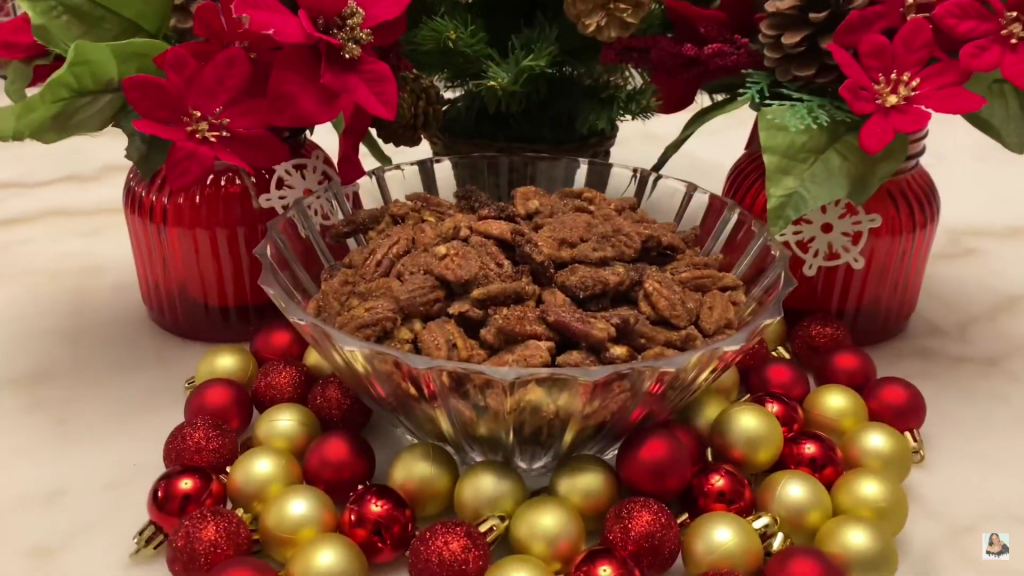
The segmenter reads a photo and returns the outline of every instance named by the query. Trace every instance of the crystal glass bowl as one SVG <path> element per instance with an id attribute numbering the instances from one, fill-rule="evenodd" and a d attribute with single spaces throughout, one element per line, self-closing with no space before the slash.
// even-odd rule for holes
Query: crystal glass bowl
<path id="1" fill-rule="evenodd" d="M 451 200 L 457 187 L 472 185 L 502 201 L 510 200 L 512 189 L 529 184 L 551 191 L 566 187 L 590 187 L 613 197 L 636 197 L 647 215 L 677 224 L 680 230 L 697 227 L 704 255 L 724 254 L 724 267 L 744 280 L 748 298 L 736 333 L 704 347 L 661 360 L 591 368 L 500 368 L 434 359 L 359 340 L 339 331 L 307 313 L 307 304 L 318 291 L 321 272 L 345 251 L 324 240 L 329 225 L 353 210 L 339 188 L 316 191 L 270 224 L 267 237 L 256 251 L 263 267 L 259 283 L 297 329 L 345 381 L 378 410 L 392 414 L 414 438 L 446 444 L 465 463 L 488 459 L 505 460 L 526 473 L 547 471 L 564 455 L 582 452 L 608 455 L 632 428 L 670 417 L 707 385 L 733 365 L 744 349 L 781 316 L 783 298 L 795 285 L 788 271 L 788 252 L 772 239 L 765 225 L 732 202 L 690 183 L 641 169 L 591 160 L 533 155 L 482 155 L 426 159 L 371 170 L 358 184 L 363 207 L 375 207 L 420 191 Z"/>

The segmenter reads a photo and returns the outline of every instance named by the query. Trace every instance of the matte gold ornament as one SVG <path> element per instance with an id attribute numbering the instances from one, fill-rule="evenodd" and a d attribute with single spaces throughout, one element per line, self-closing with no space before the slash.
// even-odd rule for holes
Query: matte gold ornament
<path id="1" fill-rule="evenodd" d="M 255 516 L 259 516 L 266 502 L 280 494 L 287 486 L 303 483 L 302 469 L 298 460 L 290 453 L 268 447 L 254 447 L 241 454 L 229 469 L 226 486 L 229 499 L 235 508 L 242 508 Z"/>
<path id="2" fill-rule="evenodd" d="M 287 563 L 298 547 L 310 541 L 317 535 L 338 531 L 338 513 L 333 501 L 327 494 L 315 487 L 300 484 L 287 487 L 277 496 L 266 503 L 259 519 L 259 535 L 263 551 L 276 560 L 282 563 Z"/>
<path id="3" fill-rule="evenodd" d="M 764 553 L 761 540 L 757 532 L 746 519 L 731 513 L 715 511 L 703 514 L 695 519 L 682 533 L 682 559 L 688 574 L 698 574 L 718 570 L 731 570 L 745 576 L 754 575 L 761 567 L 764 560 Z"/>
<path id="4" fill-rule="evenodd" d="M 282 576 L 369 576 L 369 566 L 364 554 L 352 540 L 340 534 L 332 533 L 317 534 L 297 548 L 283 569 Z"/>
<path id="5" fill-rule="evenodd" d="M 721 396 L 731 402 L 735 402 L 739 396 L 740 380 L 740 375 L 737 366 L 732 366 L 723 373 L 720 377 L 713 381 L 703 393 L 713 393 Z"/>
<path id="6" fill-rule="evenodd" d="M 555 574 L 539 559 L 526 555 L 518 554 L 505 557 L 493 564 L 483 576 L 555 576 Z"/>
<path id="7" fill-rule="evenodd" d="M 299 404 L 291 403 L 284 403 L 271 406 L 257 418 L 254 424 L 252 437 L 254 446 L 267 446 L 289 452 L 298 458 L 302 457 L 308 446 L 321 434 L 321 427 L 319 421 L 313 412 L 308 408 Z"/>
<path id="8" fill-rule="evenodd" d="M 709 393 L 706 389 L 685 404 L 677 418 L 680 422 L 689 426 L 698 431 L 702 438 L 706 441 L 709 437 L 712 425 L 719 414 L 731 405 L 732 401 L 718 394 Z"/>
<path id="9" fill-rule="evenodd" d="M 508 532 L 510 545 L 516 553 L 529 555 L 540 560 L 553 572 L 560 573 L 566 570 L 577 555 L 585 549 L 586 533 L 584 523 L 578 512 L 567 502 L 555 496 L 542 495 L 528 500 L 520 506 L 512 517 Z"/>
<path id="10" fill-rule="evenodd" d="M 417 519 L 420 520 L 441 514 L 452 505 L 456 484 L 459 479 L 459 469 L 455 460 L 447 450 L 436 444 L 421 442 L 407 446 L 394 459 L 389 470 L 387 484 L 399 493 L 414 510 Z"/>
<path id="11" fill-rule="evenodd" d="M 512 517 L 517 508 L 528 498 L 528 491 L 522 476 L 509 465 L 496 461 L 483 461 L 472 466 L 466 470 L 456 484 L 454 496 L 454 508 L 457 516 L 466 522 L 475 523 L 489 516 L 500 515 Z"/>
<path id="12" fill-rule="evenodd" d="M 839 444 L 846 434 L 868 421 L 868 410 L 864 401 L 858 393 L 849 387 L 836 384 L 828 384 L 815 388 L 805 399 L 803 405 L 805 417 L 805 428 L 823 433 Z"/>
<path id="13" fill-rule="evenodd" d="M 549 485 L 551 495 L 561 498 L 575 508 L 582 518 L 587 528 L 592 529 L 602 526 L 606 512 L 618 501 L 620 493 L 619 483 L 614 468 L 602 459 L 592 455 L 582 454 L 568 458 L 559 464 L 552 475 Z"/>
<path id="14" fill-rule="evenodd" d="M 761 334 L 769 350 L 772 351 L 785 344 L 788 332 L 787 325 L 784 318 L 778 318 Z"/>
<path id="15" fill-rule="evenodd" d="M 329 363 L 310 345 L 304 354 L 303 363 L 317 378 L 322 378 L 333 374 L 333 369 Z"/>
<path id="16" fill-rule="evenodd" d="M 195 371 L 195 375 L 187 380 L 185 387 L 190 390 L 207 380 L 221 378 L 232 380 L 249 388 L 258 373 L 258 365 L 256 360 L 253 356 L 245 347 L 237 345 L 217 345 L 204 354 L 197 364 Z"/>
<path id="17" fill-rule="evenodd" d="M 866 422 L 845 435 L 839 445 L 845 469 L 866 468 L 886 475 L 901 483 L 909 476 L 913 462 L 912 450 L 904 436 L 894 428 L 881 422 Z"/>
<path id="18" fill-rule="evenodd" d="M 738 466 L 744 473 L 755 474 L 767 470 L 775 463 L 782 451 L 784 439 L 781 426 L 775 416 L 762 406 L 747 402 L 739 402 L 725 409 L 715 420 L 710 433 L 709 444 L 715 457 Z"/>
<path id="19" fill-rule="evenodd" d="M 893 539 L 885 535 L 875 522 L 842 514 L 829 520 L 819 531 L 815 539 L 814 545 L 823 552 L 844 571 L 845 576 L 895 576 L 898 564 L 898 554 Z"/>
<path id="20" fill-rule="evenodd" d="M 653 0 L 564 0 L 564 11 L 569 20 L 576 24 L 579 32 L 585 36 L 592 37 L 604 42 L 610 42 L 630 35 L 637 29 L 641 20 L 649 13 L 653 4 Z"/>
<path id="21" fill-rule="evenodd" d="M 858 517 L 875 522 L 886 536 L 894 538 L 902 531 L 908 518 L 909 508 L 907 497 L 900 483 L 889 476 L 866 468 L 859 468 L 845 473 L 836 481 L 831 490 L 831 496 L 834 514 Z"/>
<path id="22" fill-rule="evenodd" d="M 822 525 L 832 517 L 832 503 L 828 490 L 814 477 L 804 472 L 795 470 L 783 470 L 769 475 L 758 488 L 756 495 L 756 509 L 774 515 L 779 521 L 779 530 L 797 544 L 812 545 L 815 535 Z"/>

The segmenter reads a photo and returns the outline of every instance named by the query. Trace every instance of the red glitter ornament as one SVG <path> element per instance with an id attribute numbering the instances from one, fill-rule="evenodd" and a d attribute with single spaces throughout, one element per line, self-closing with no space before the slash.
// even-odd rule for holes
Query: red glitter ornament
<path id="1" fill-rule="evenodd" d="M 284 403 L 293 403 L 304 404 L 311 388 L 311 374 L 306 366 L 298 362 L 274 360 L 262 366 L 259 370 L 252 386 L 252 398 L 254 406 L 258 412 L 262 413 L 272 406 Z"/>
<path id="2" fill-rule="evenodd" d="M 278 572 L 271 566 L 265 562 L 251 557 L 237 557 L 225 561 L 217 565 L 210 574 L 210 576 L 278 576 Z"/>
<path id="3" fill-rule="evenodd" d="M 804 414 L 801 405 L 781 394 L 770 392 L 765 392 L 752 395 L 747 401 L 764 407 L 776 417 L 782 428 L 783 436 L 787 437 L 802 430 L 804 425 Z"/>
<path id="4" fill-rule="evenodd" d="M 692 475 L 694 456 L 687 445 L 683 443 L 673 430 L 665 426 L 656 426 L 631 432 L 621 444 L 616 459 L 616 469 L 623 486 L 635 493 L 653 497 L 665 501 L 672 500 L 684 491 Z"/>
<path id="5" fill-rule="evenodd" d="M 306 450 L 303 460 L 303 477 L 306 483 L 322 490 L 338 505 L 345 503 L 361 484 L 368 483 L 374 475 L 376 463 L 373 448 L 366 439 L 354 433 L 342 430 L 336 430 L 323 434 L 314 440 Z"/>
<path id="6" fill-rule="evenodd" d="M 745 349 L 741 354 L 735 364 L 744 380 L 746 379 L 751 371 L 773 358 L 765 340 L 760 338 Z"/>
<path id="7" fill-rule="evenodd" d="M 673 433 L 684 445 L 687 451 L 691 456 L 692 463 L 695 468 L 705 461 L 706 446 L 704 444 L 699 432 L 694 428 L 675 421 L 671 421 L 662 425 Z"/>
<path id="8" fill-rule="evenodd" d="M 225 424 L 207 416 L 200 416 L 194 419 L 180 424 L 173 429 L 166 440 L 163 449 L 163 460 L 166 468 L 181 466 L 199 466 L 220 475 L 238 458 L 238 441 L 235 433 Z"/>
<path id="9" fill-rule="evenodd" d="M 248 555 L 252 549 L 252 536 L 246 523 L 237 513 L 222 507 L 202 508 L 187 515 L 170 537 L 166 562 L 171 573 L 175 576 L 197 576 L 209 573 L 216 566 L 232 558 Z"/>
<path id="10" fill-rule="evenodd" d="M 226 487 L 216 475 L 208 470 L 197 466 L 181 466 L 169 469 L 159 476 L 151 488 L 147 505 L 147 509 L 151 522 L 168 534 L 178 527 L 183 517 L 196 510 L 206 507 L 224 507 L 227 501 Z"/>
<path id="11" fill-rule="evenodd" d="M 485 535 L 472 525 L 458 520 L 445 520 L 432 525 L 417 536 L 410 545 L 408 570 L 410 576 L 483 576 L 489 567 L 491 555 L 490 547 Z"/>
<path id="12" fill-rule="evenodd" d="M 840 451 L 834 442 L 826 436 L 818 432 L 805 430 L 794 434 L 785 439 L 783 449 L 773 470 L 798 470 L 814 476 L 826 489 L 830 489 L 832 485 L 844 472 L 844 468 Z"/>
<path id="13" fill-rule="evenodd" d="M 601 544 L 611 548 L 634 564 L 646 576 L 652 576 L 664 573 L 672 567 L 679 557 L 681 549 L 680 540 L 680 529 L 671 511 L 662 503 L 648 497 L 631 497 L 617 503 L 608 512 L 605 521 Z"/>
<path id="14" fill-rule="evenodd" d="M 271 361 L 278 360 L 296 362 L 301 362 L 308 345 L 296 329 L 288 321 L 277 321 L 266 325 L 254 334 L 249 345 L 250 352 L 261 366 Z"/>
<path id="15" fill-rule="evenodd" d="M 821 357 L 835 350 L 854 346 L 852 336 L 844 324 L 837 319 L 827 314 L 816 314 L 807 317 L 797 323 L 789 332 L 788 340 L 793 353 L 800 363 L 809 368 L 813 369 Z"/>
<path id="16" fill-rule="evenodd" d="M 884 377 L 876 380 L 870 384 L 863 390 L 862 395 L 868 408 L 870 420 L 885 423 L 901 432 L 906 432 L 921 428 L 926 420 L 927 408 L 924 397 L 918 388 L 910 382 L 904 379 L 896 377 Z"/>
<path id="17" fill-rule="evenodd" d="M 833 563 L 823 552 L 814 547 L 793 545 L 786 548 L 772 556 L 767 562 L 763 569 L 764 576 L 844 576 L 844 571 Z"/>
<path id="18" fill-rule="evenodd" d="M 875 363 L 868 353 L 859 347 L 837 349 L 822 356 L 814 369 L 814 376 L 816 384 L 820 386 L 827 384 L 838 384 L 846 386 L 860 392 L 877 377 L 877 371 Z"/>
<path id="19" fill-rule="evenodd" d="M 372 410 L 349 389 L 337 375 L 330 375 L 323 378 L 313 386 L 309 393 L 306 404 L 319 420 L 324 430 L 342 429 L 357 433 L 365 429 L 372 416 Z"/>
<path id="20" fill-rule="evenodd" d="M 569 576 L 641 576 L 640 570 L 627 559 L 608 547 L 599 546 L 584 551 L 574 562 L 568 572 Z"/>
<path id="21" fill-rule="evenodd" d="M 242 385 L 229 379 L 211 379 L 200 384 L 187 397 L 184 407 L 184 417 L 186 422 L 201 416 L 206 416 L 222 422 L 237 434 L 245 430 L 252 420 L 253 406 L 248 390 Z"/>
<path id="22" fill-rule="evenodd" d="M 386 564 L 396 559 L 407 551 L 416 531 L 414 512 L 400 494 L 386 485 L 370 485 L 357 490 L 351 497 L 340 514 L 339 527 L 340 533 L 350 538 L 360 547 L 370 564 Z"/>
<path id="23" fill-rule="evenodd" d="M 778 393 L 800 404 L 810 392 L 811 387 L 809 378 L 803 369 L 793 361 L 781 358 L 773 358 L 750 372 L 747 382 L 747 389 L 752 394 L 758 394 L 768 392 Z"/>
<path id="24" fill-rule="evenodd" d="M 746 517 L 754 512 L 755 496 L 749 481 L 740 473 L 728 466 L 717 463 L 706 463 L 695 471 L 687 492 L 687 496 L 689 519 L 692 520 L 705 513 L 716 511 L 723 511 Z"/>

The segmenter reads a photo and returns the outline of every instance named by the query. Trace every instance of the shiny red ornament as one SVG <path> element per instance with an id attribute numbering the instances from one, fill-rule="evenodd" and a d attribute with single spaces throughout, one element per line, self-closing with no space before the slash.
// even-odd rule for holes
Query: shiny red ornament
<path id="1" fill-rule="evenodd" d="M 606 515 L 601 544 L 614 550 L 632 563 L 646 576 L 653 576 L 666 572 L 675 564 L 680 554 L 680 529 L 671 511 L 663 504 L 654 499 L 645 497 L 632 497 L 621 501 L 613 506 Z"/>
<path id="2" fill-rule="evenodd" d="M 194 419 L 180 424 L 173 429 L 166 440 L 163 449 L 163 460 L 166 468 L 181 466 L 199 466 L 217 474 L 223 473 L 238 457 L 238 439 L 234 432 L 224 423 L 206 416 L 199 416 Z"/>
<path id="3" fill-rule="evenodd" d="M 845 576 L 844 571 L 833 563 L 822 551 L 810 546 L 791 545 L 770 557 L 763 569 L 764 576 Z"/>
<path id="4" fill-rule="evenodd" d="M 260 366 L 275 360 L 301 362 L 307 348 L 308 344 L 294 327 L 288 321 L 276 321 L 266 325 L 258 330 L 253 336 L 249 345 L 249 350 Z"/>
<path id="5" fill-rule="evenodd" d="M 804 426 L 804 413 L 800 404 L 781 394 L 770 392 L 765 392 L 752 395 L 747 401 L 764 407 L 775 416 L 781 425 L 784 438 L 802 430 Z"/>
<path id="6" fill-rule="evenodd" d="M 731 467 L 717 463 L 706 463 L 695 471 L 687 492 L 687 511 L 691 520 L 705 513 L 716 511 L 723 511 L 746 517 L 753 513 L 755 504 L 755 495 L 749 480 L 743 475 Z"/>
<path id="7" fill-rule="evenodd" d="M 844 468 L 840 451 L 834 442 L 826 436 L 818 432 L 805 430 L 794 434 L 785 439 L 783 449 L 775 466 L 774 470 L 798 470 L 814 476 L 826 489 L 830 489 L 832 485 L 844 472 Z"/>
<path id="8" fill-rule="evenodd" d="M 877 371 L 875 363 L 868 353 L 860 348 L 852 347 L 835 350 L 822 356 L 813 371 L 816 384 L 820 386 L 828 384 L 838 384 L 846 386 L 860 392 L 877 377 Z"/>
<path id="9" fill-rule="evenodd" d="M 408 567 L 409 576 L 484 576 L 490 564 L 491 552 L 486 536 L 471 524 L 458 520 L 446 520 L 435 523 L 419 534 L 410 545 Z"/>
<path id="10" fill-rule="evenodd" d="M 309 393 L 306 404 L 319 420 L 324 430 L 342 429 L 358 433 L 365 429 L 372 416 L 372 409 L 354 394 L 347 385 L 343 383 L 339 377 L 333 374 L 323 378 L 313 386 Z"/>
<path id="11" fill-rule="evenodd" d="M 183 517 L 196 510 L 206 507 L 222 507 L 227 504 L 226 486 L 215 474 L 204 468 L 193 466 L 181 466 L 169 469 L 159 476 L 151 488 L 147 504 L 148 515 L 152 523 L 168 534 L 178 527 Z"/>
<path id="12" fill-rule="evenodd" d="M 687 451 L 691 456 L 692 463 L 695 468 L 705 461 L 706 446 L 704 444 L 699 432 L 694 428 L 678 422 L 670 421 L 662 425 L 671 431 L 685 446 Z"/>
<path id="13" fill-rule="evenodd" d="M 285 403 L 292 403 L 305 404 L 307 398 L 312 385 L 312 377 L 307 367 L 299 362 L 273 360 L 261 366 L 253 383 L 251 393 L 254 406 L 260 413 L 275 405 Z"/>
<path id="14" fill-rule="evenodd" d="M 248 391 L 244 386 L 232 380 L 226 379 L 211 379 L 200 384 L 187 397 L 184 407 L 184 417 L 186 422 L 201 416 L 206 416 L 222 422 L 237 434 L 245 430 L 251 422 L 253 413 L 253 404 Z"/>
<path id="15" fill-rule="evenodd" d="M 746 389 L 752 394 L 758 394 L 768 392 L 778 393 L 800 404 L 810 392 L 811 387 L 809 378 L 804 370 L 793 361 L 781 358 L 774 358 L 749 372 Z"/>
<path id="16" fill-rule="evenodd" d="M 179 526 L 171 535 L 168 546 L 167 565 L 173 576 L 200 576 L 208 573 L 216 566 L 232 558 L 248 555 L 252 550 L 252 536 L 246 523 L 237 513 L 221 507 L 199 509 L 185 516 Z"/>
<path id="17" fill-rule="evenodd" d="M 896 377 L 881 377 L 870 384 L 863 390 L 862 395 L 868 408 L 870 420 L 885 423 L 902 432 L 919 429 L 924 425 L 927 413 L 927 406 L 923 395 L 915 385 L 904 379 Z"/>
<path id="18" fill-rule="evenodd" d="M 369 563 L 373 565 L 389 563 L 401 556 L 408 550 L 416 531 L 415 516 L 412 509 L 399 493 L 385 485 L 371 485 L 358 489 L 350 498 L 340 514 L 339 531 L 357 544 L 363 552 Z"/>
<path id="19" fill-rule="evenodd" d="M 748 377 L 749 373 L 769 360 L 773 358 L 765 340 L 760 338 L 745 349 L 736 362 L 736 366 L 744 380 Z"/>
<path id="20" fill-rule="evenodd" d="M 279 576 L 279 573 L 271 566 L 265 562 L 252 557 L 236 557 L 228 560 L 217 565 L 210 574 L 210 576 Z"/>
<path id="21" fill-rule="evenodd" d="M 837 319 L 827 314 L 813 314 L 796 323 L 790 331 L 788 337 L 791 350 L 800 363 L 806 367 L 813 369 L 824 355 L 836 350 L 855 346 L 852 337 L 846 326 Z"/>
<path id="22" fill-rule="evenodd" d="M 568 573 L 569 576 L 642 576 L 640 570 L 627 559 L 609 547 L 599 546 L 584 551 L 573 563 Z"/>
<path id="23" fill-rule="evenodd" d="M 321 435 L 310 444 L 305 453 L 303 460 L 303 477 L 306 483 L 323 491 L 334 500 L 336 504 L 344 504 L 360 485 L 368 483 L 374 475 L 376 463 L 375 454 L 372 447 L 366 439 L 354 433 L 342 430 L 335 430 Z"/>
<path id="24" fill-rule="evenodd" d="M 623 440 L 616 458 L 616 469 L 623 486 L 635 493 L 656 498 L 663 501 L 669 501 L 680 495 L 685 489 L 690 479 L 693 469 L 694 455 L 672 429 L 662 425 L 634 431 Z"/>

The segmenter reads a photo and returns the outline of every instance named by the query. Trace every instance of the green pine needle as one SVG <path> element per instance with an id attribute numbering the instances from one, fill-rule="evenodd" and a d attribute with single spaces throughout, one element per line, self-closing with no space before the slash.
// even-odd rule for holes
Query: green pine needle
<path id="1" fill-rule="evenodd" d="M 781 83 L 771 71 L 746 71 L 745 76 L 745 85 L 741 93 L 751 99 L 751 106 L 754 110 L 772 109 L 791 131 L 795 131 L 824 127 L 834 122 L 849 122 L 858 120 L 846 104 L 834 94 L 814 94 L 815 90 L 822 91 L 816 87 L 805 83 L 795 82 Z"/>

